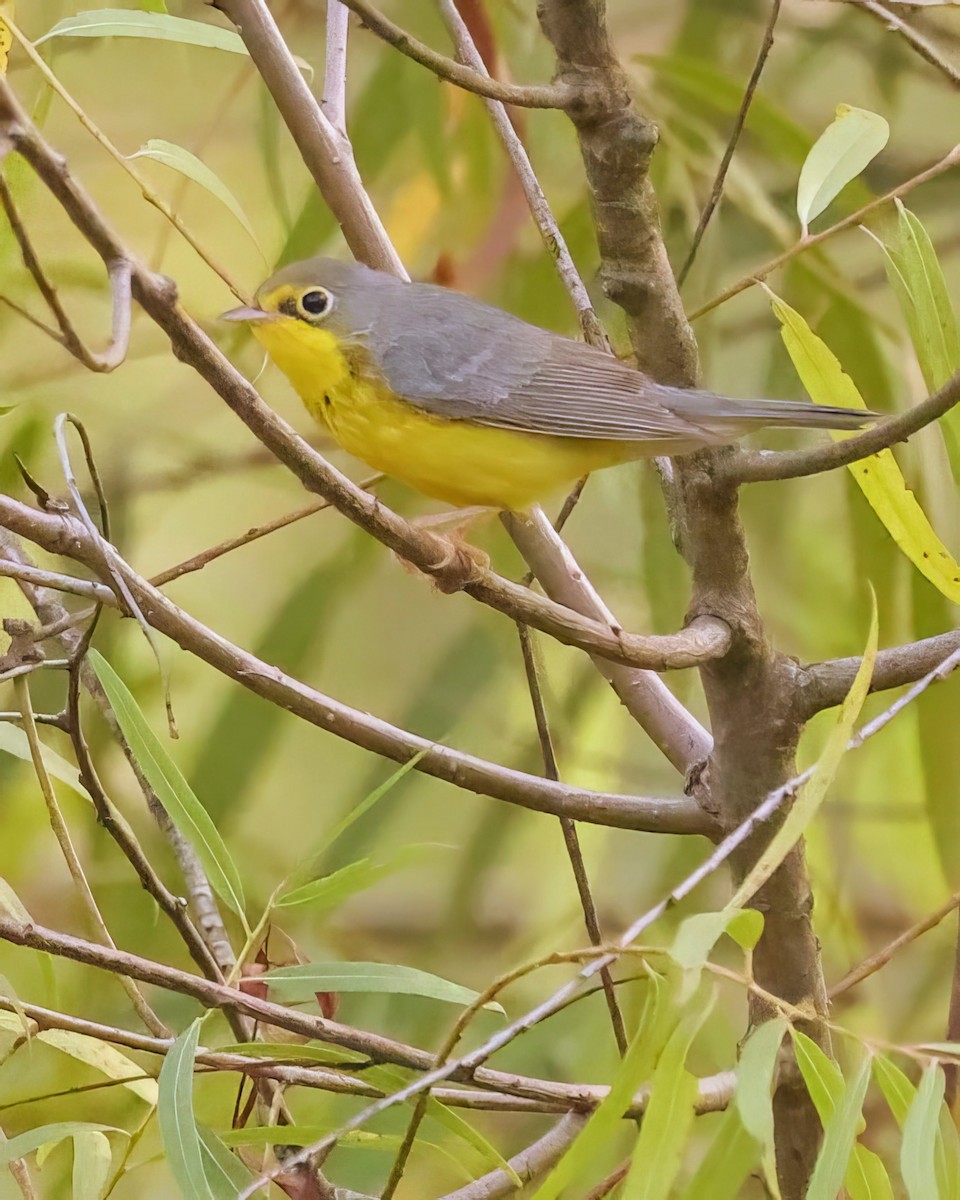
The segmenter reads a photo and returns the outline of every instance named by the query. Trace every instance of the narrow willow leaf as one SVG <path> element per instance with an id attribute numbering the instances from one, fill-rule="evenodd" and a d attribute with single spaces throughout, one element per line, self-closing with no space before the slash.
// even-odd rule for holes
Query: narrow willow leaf
<path id="1" fill-rule="evenodd" d="M 762 1147 L 773 1147 L 774 1123 L 772 1105 L 772 1088 L 778 1054 L 788 1024 L 784 1018 L 774 1018 L 751 1031 L 743 1047 L 737 1071 L 737 1081 L 734 1102 L 744 1127 Z"/>
<path id="2" fill-rule="evenodd" d="M 683 1152 L 695 1115 L 695 1104 L 698 1094 L 697 1080 L 685 1067 L 689 1047 L 712 1007 L 714 988 L 712 984 L 702 985 L 664 1048 L 652 1078 L 649 1098 L 632 1158 L 631 1166 L 622 1188 L 622 1200 L 667 1200 L 681 1164 Z"/>
<path id="3" fill-rule="evenodd" d="M 12 18 L 14 14 L 14 5 L 13 0 L 0 0 L 0 77 L 5 76 L 7 72 L 9 53 L 12 47 L 13 41 L 12 31 L 3 19 L 4 14 Z"/>
<path id="4" fill-rule="evenodd" d="M 728 908 L 718 912 L 697 914 L 684 920 L 679 927 L 669 954 L 679 966 L 688 969 L 700 968 L 706 961 L 715 944 L 725 932 L 744 949 L 751 949 L 757 944 L 763 928 L 763 917 L 757 910 Z"/>
<path id="5" fill-rule="evenodd" d="M 844 1094 L 844 1080 L 839 1067 L 810 1037 L 798 1030 L 791 1030 L 797 1062 L 810 1096 L 821 1122 L 826 1128 Z"/>
<path id="6" fill-rule="evenodd" d="M 195 1020 L 176 1040 L 166 1056 L 159 1077 L 159 1096 L 157 1119 L 166 1159 L 183 1200 L 217 1200 L 208 1183 L 204 1170 L 201 1145 L 194 1114 L 193 1097 L 193 1070 L 200 1029 L 199 1020 Z"/>
<path id="7" fill-rule="evenodd" d="M 137 762 L 175 825 L 196 851 L 215 891 L 246 925 L 242 884 L 239 873 L 214 823 L 187 783 L 181 772 L 147 722 L 132 695 L 114 670 L 98 652 L 90 650 L 89 658 L 109 700 L 121 729 Z"/>
<path id="8" fill-rule="evenodd" d="M 850 1200 L 894 1200 L 893 1188 L 884 1163 L 877 1154 L 858 1143 L 854 1150 L 854 1159 L 858 1175 L 848 1170 L 847 1188 L 850 1193 Z"/>
<path id="9" fill-rule="evenodd" d="M 960 566 L 936 535 L 912 492 L 908 490 L 892 452 L 884 451 L 849 465 L 849 470 L 876 514 L 898 546 L 914 565 L 939 591 L 956 603 L 960 603 Z M 797 312 L 771 293 L 773 311 L 782 325 L 781 335 L 799 376 L 812 399 L 818 403 L 865 408 L 859 392 L 834 355 Z M 841 440 L 851 434 L 833 431 L 834 440 Z"/>
<path id="10" fill-rule="evenodd" d="M 624 1057 L 614 1076 L 608 1093 L 571 1146 L 532 1196 L 531 1200 L 556 1200 L 584 1171 L 588 1170 L 613 1136 L 641 1083 L 650 1076 L 664 1046 L 680 1018 L 673 1005 L 673 988 L 656 976 L 652 976 L 641 1021 Z"/>
<path id="11" fill-rule="evenodd" d="M 22 902 L 13 889 L 6 880 L 0 877 L 0 910 L 15 920 L 25 923 L 31 923 L 32 919 Z"/>
<path id="12" fill-rule="evenodd" d="M 48 1143 L 56 1144 L 67 1138 L 72 1138 L 76 1135 L 92 1132 L 111 1132 L 125 1134 L 124 1130 L 112 1126 L 85 1122 L 63 1122 L 42 1126 L 0 1142 L 0 1167 L 5 1167 L 11 1162 L 32 1153 Z"/>
<path id="13" fill-rule="evenodd" d="M 34 43 L 38 45 L 56 37 L 121 37 L 159 40 L 219 49 L 246 55 L 246 47 L 238 34 L 219 26 L 172 16 L 162 12 L 119 9 L 101 9 L 87 11 L 61 20 Z"/>
<path id="14" fill-rule="evenodd" d="M 168 11 L 166 7 L 165 0 L 139 0 L 140 8 L 145 11 L 159 13 L 167 13 Z"/>
<path id="15" fill-rule="evenodd" d="M 197 1129 L 205 1178 L 212 1194 L 218 1200 L 236 1200 L 236 1196 L 244 1190 L 251 1181 L 251 1173 L 214 1132 L 198 1124 Z"/>
<path id="16" fill-rule="evenodd" d="M 939 1114 L 944 1092 L 944 1076 L 938 1064 L 934 1061 L 925 1070 L 904 1122 L 900 1159 L 901 1174 L 910 1200 L 940 1200 L 941 1195 L 936 1168 Z"/>
<path id="17" fill-rule="evenodd" d="M 760 1151 L 757 1141 L 746 1131 L 736 1108 L 731 1107 L 723 1115 L 719 1122 L 711 1144 L 681 1196 L 686 1200 L 738 1200 L 745 1180 L 758 1163 Z"/>
<path id="18" fill-rule="evenodd" d="M 275 903 L 274 908 L 282 908 L 308 905 L 315 910 L 327 911 L 338 906 L 350 897 L 366 890 L 398 871 L 422 861 L 431 856 L 441 847 L 434 845 L 412 845 L 401 847 L 384 861 L 376 862 L 366 859 L 350 864 L 328 875 L 285 893 Z"/>
<path id="19" fill-rule="evenodd" d="M 73 1136 L 72 1200 L 100 1200 L 110 1171 L 112 1155 L 109 1142 L 105 1134 L 99 1131 L 88 1131 Z"/>
<path id="20" fill-rule="evenodd" d="M 156 1106 L 158 1099 L 158 1085 L 154 1079 L 133 1079 L 129 1077 L 145 1074 L 143 1068 L 115 1047 L 92 1037 L 69 1031 L 52 1029 L 41 1031 L 36 1035 L 37 1039 L 90 1066 L 112 1079 L 129 1081 L 123 1085 L 149 1104 Z"/>
<path id="21" fill-rule="evenodd" d="M 812 775 L 802 787 L 781 825 L 729 902 L 728 909 L 740 909 L 770 877 L 799 839 L 819 809 L 834 778 L 847 747 L 853 728 L 869 689 L 878 646 L 878 623 L 876 601 L 873 596 L 870 626 L 867 641 L 859 668 Z"/>
<path id="22" fill-rule="evenodd" d="M 874 1076 L 898 1125 L 902 1129 L 911 1105 L 916 1095 L 916 1089 L 906 1075 L 887 1057 L 878 1054 L 873 1063 Z"/>
<path id="23" fill-rule="evenodd" d="M 807 1194 L 807 1200 L 835 1200 L 843 1184 L 852 1155 L 861 1118 L 862 1107 L 871 1075 L 871 1061 L 866 1057 L 855 1075 L 844 1088 L 832 1114 L 824 1124 L 824 1138 Z"/>
<path id="24" fill-rule="evenodd" d="M 199 158 L 184 148 L 162 139 L 151 139 L 136 152 L 128 157 L 132 159 L 149 158 L 173 169 L 211 194 L 227 208 L 259 248 L 259 244 L 254 228 L 239 202 L 218 176 Z"/>
<path id="25" fill-rule="evenodd" d="M 251 1043 L 234 1043 L 221 1047 L 223 1052 L 240 1054 L 250 1057 L 259 1057 L 280 1060 L 284 1062 L 311 1062 L 327 1064 L 368 1063 L 367 1055 L 352 1052 L 340 1047 L 333 1048 L 313 1043 L 281 1043 L 253 1042 Z M 369 1077 L 365 1071 L 365 1078 Z"/>
<path id="26" fill-rule="evenodd" d="M 429 998 L 467 1006 L 477 999 L 478 993 L 435 975 L 402 965 L 368 962 L 336 962 L 332 963 L 312 963 L 271 969 L 259 977 L 270 986 L 272 992 L 289 1002 L 313 1001 L 317 991 L 405 994 Z M 503 1013 L 500 1004 L 491 1003 L 483 1007 Z"/>
<path id="27" fill-rule="evenodd" d="M 866 110 L 843 104 L 837 107 L 835 119 L 813 145 L 801 169 L 797 193 L 797 211 L 805 236 L 809 222 L 822 212 L 848 183 L 858 176 L 887 143 L 889 136 L 889 125 L 883 117 Z"/>
<path id="28" fill-rule="evenodd" d="M 943 1105 L 940 1110 L 938 1125 L 937 1168 L 937 1178 L 941 1193 L 941 1200 L 957 1200 L 960 1195 L 960 1136 L 953 1118 L 947 1106 Z"/>
<path id="29" fill-rule="evenodd" d="M 80 781 L 78 768 L 47 746 L 42 744 L 41 756 L 48 772 L 52 777 L 67 785 L 84 798 L 90 800 Z M 26 762 L 33 762 L 28 741 L 24 730 L 8 722 L 0 723 L 0 750 Z"/>

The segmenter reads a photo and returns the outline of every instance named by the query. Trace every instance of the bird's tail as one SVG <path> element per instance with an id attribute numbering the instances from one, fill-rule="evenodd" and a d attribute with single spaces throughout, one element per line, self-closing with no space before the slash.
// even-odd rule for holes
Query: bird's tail
<path id="1" fill-rule="evenodd" d="M 662 387 L 657 398 L 679 417 L 711 433 L 711 440 L 720 440 L 726 437 L 737 437 L 752 430 L 767 426 L 796 427 L 854 430 L 873 424 L 883 415 L 866 409 L 853 409 L 816 404 L 808 401 L 748 400 L 734 399 L 703 391 Z"/>

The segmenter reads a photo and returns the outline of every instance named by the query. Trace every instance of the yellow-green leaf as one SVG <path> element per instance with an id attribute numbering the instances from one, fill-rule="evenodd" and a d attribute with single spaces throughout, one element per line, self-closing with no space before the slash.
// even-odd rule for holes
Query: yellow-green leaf
<path id="1" fill-rule="evenodd" d="M 843 104 L 837 106 L 835 119 L 813 145 L 801 169 L 797 193 L 797 212 L 805 234 L 809 222 L 821 213 L 850 181 L 854 179 L 885 146 L 889 137 L 889 125 L 882 116 L 856 107 Z"/>

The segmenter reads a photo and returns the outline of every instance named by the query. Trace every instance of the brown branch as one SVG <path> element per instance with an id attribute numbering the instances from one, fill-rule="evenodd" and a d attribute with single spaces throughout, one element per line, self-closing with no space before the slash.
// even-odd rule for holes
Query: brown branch
<path id="1" fill-rule="evenodd" d="M 739 107 L 729 139 L 712 185 L 710 195 L 703 209 L 686 259 L 677 274 L 677 287 L 682 286 L 693 264 L 706 229 L 721 198 L 727 174 L 744 127 L 747 116 L 774 41 L 774 33 L 781 6 L 781 0 L 772 0 L 771 10 L 754 66 Z"/>
<path id="2" fill-rule="evenodd" d="M 444 80 L 472 93 L 509 105 L 531 108 L 564 108 L 576 98 L 570 88 L 552 84 L 540 85 L 516 85 L 499 81 L 480 71 L 437 52 L 394 23 L 367 0 L 340 0 L 361 19 L 363 24 L 385 42 Z"/>
<path id="3" fill-rule="evenodd" d="M 881 650 L 876 658 L 869 688 L 873 693 L 911 684 L 925 676 L 960 646 L 960 630 L 955 630 L 912 643 Z M 860 666 L 861 658 L 857 656 L 825 661 L 797 668 L 798 699 L 806 719 L 825 709 L 842 703 Z"/>
<path id="4" fill-rule="evenodd" d="M 702 623 L 665 637 L 612 634 L 608 628 L 484 569 L 465 556 L 451 555 L 448 540 L 410 524 L 356 486 L 299 437 L 291 427 L 264 404 L 257 393 L 177 304 L 170 281 L 130 258 L 135 296 L 154 321 L 169 335 L 177 357 L 193 366 L 253 432 L 308 488 L 448 590 L 463 590 L 478 600 L 559 639 L 615 661 L 652 669 L 677 669 L 725 653 L 726 640 L 719 622 Z M 36 171 L 86 238 L 102 256 L 112 258 L 126 254 L 112 230 L 108 227 L 88 195 L 73 180 L 60 157 L 49 147 L 24 113 L 4 80 L 0 80 L 0 123 L 15 147 Z"/>
<path id="5" fill-rule="evenodd" d="M 894 939 L 880 950 L 869 956 L 851 969 L 835 984 L 828 990 L 831 1001 L 850 990 L 881 969 L 902 949 L 930 930 L 936 927 L 946 916 L 960 905 L 960 892 L 955 892 L 948 900 L 932 913 L 917 922 Z"/>
<path id="6" fill-rule="evenodd" d="M 433 743 L 328 697 L 235 646 L 188 615 L 129 568 L 117 554 L 110 567 L 122 577 L 142 612 L 149 613 L 151 626 L 193 654 L 263 698 L 325 730 L 394 761 L 405 762 L 422 753 L 415 768 L 464 788 L 544 812 L 628 828 L 707 833 L 711 830 L 710 820 L 692 799 L 657 800 L 585 791 L 506 768 Z M 94 571 L 103 570 L 99 550 L 82 524 L 66 514 L 51 515 L 39 512 L 0 494 L 0 525 L 56 554 L 70 555 Z"/>
<path id="7" fill-rule="evenodd" d="M 821 232 L 801 240 L 787 250 L 767 262 L 690 313 L 689 320 L 694 321 L 744 291 L 758 284 L 779 268 L 803 253 L 821 244 L 840 233 L 860 225 L 864 219 L 886 204 L 909 193 L 917 187 L 935 178 L 960 163 L 960 143 L 946 155 L 932 166 L 879 197 L 869 202 L 859 209 Z"/>
<path id="8" fill-rule="evenodd" d="M 124 361 L 128 349 L 131 323 L 131 283 L 129 262 L 122 256 L 106 262 L 110 283 L 112 303 L 112 333 L 109 348 L 100 354 L 90 351 L 79 336 L 55 289 L 50 283 L 34 250 L 5 178 L 0 171 L 0 200 L 21 252 L 23 262 L 57 323 L 59 334 L 31 317 L 31 322 L 43 329 L 89 370 L 100 373 L 110 373 Z M 8 301 L 11 307 L 18 308 Z"/>
<path id="9" fill-rule="evenodd" d="M 943 416 L 960 402 L 960 371 L 935 393 L 900 414 L 886 418 L 873 427 L 856 435 L 809 449 L 790 452 L 738 452 L 729 459 L 724 471 L 725 476 L 738 483 L 766 482 L 810 476 L 851 464 L 903 441 Z"/>

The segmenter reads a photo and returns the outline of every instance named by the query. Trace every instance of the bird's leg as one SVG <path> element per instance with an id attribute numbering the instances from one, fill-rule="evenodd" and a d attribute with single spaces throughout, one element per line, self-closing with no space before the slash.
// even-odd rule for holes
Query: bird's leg
<path id="1" fill-rule="evenodd" d="M 486 506 L 471 506 L 440 513 L 423 515 L 412 520 L 413 525 L 437 534 L 449 545 L 449 549 L 438 562 L 427 571 L 422 571 L 398 555 L 398 560 L 405 570 L 419 574 L 427 574 L 438 589 L 444 592 L 458 591 L 468 582 L 478 568 L 484 571 L 489 565 L 489 556 L 466 540 L 466 531 L 481 520 L 488 519 L 499 510 Z"/>

